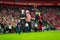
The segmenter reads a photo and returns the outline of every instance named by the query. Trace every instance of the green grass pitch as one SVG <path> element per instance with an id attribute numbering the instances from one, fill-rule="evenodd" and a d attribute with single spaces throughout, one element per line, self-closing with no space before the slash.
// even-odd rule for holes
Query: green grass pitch
<path id="1" fill-rule="evenodd" d="M 33 32 L 27 33 L 15 34 L 16 33 L 8 34 L 0 34 L 0 40 L 60 40 L 60 31 L 47 31 L 43 32 Z"/>

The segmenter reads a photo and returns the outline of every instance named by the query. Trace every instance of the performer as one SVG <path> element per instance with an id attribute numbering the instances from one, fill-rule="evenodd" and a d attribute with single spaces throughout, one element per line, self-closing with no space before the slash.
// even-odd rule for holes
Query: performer
<path id="1" fill-rule="evenodd" d="M 23 8 L 21 11 L 20 17 L 22 25 L 21 29 L 24 33 L 25 31 L 25 19 L 26 15 L 25 14 L 25 10 Z"/>
<path id="2" fill-rule="evenodd" d="M 29 32 L 31 32 L 31 16 L 29 10 L 26 10 L 26 19 L 25 19 L 28 24 L 29 28 Z"/>
<path id="3" fill-rule="evenodd" d="M 40 31 L 42 31 L 42 15 L 43 14 L 39 13 L 39 17 L 38 26 Z"/>

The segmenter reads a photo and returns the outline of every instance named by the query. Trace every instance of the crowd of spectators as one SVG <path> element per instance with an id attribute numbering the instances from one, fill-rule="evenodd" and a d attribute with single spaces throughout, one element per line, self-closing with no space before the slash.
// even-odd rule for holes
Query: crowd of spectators
<path id="1" fill-rule="evenodd" d="M 7 6 L 8 7 L 3 8 L 5 7 L 0 7 L 0 32 L 3 33 L 10 33 L 8 32 L 12 33 L 15 32 L 20 34 L 20 32 L 27 32 L 36 31 L 34 32 L 40 31 L 49 30 L 53 30 L 55 27 L 56 25 L 60 25 L 60 19 L 59 20 L 60 16 L 57 15 L 60 15 L 60 9 L 57 7 L 40 7 L 36 8 L 36 11 L 34 8 L 30 10 L 19 8 L 15 9 L 17 8 L 12 9 L 14 8 L 10 8 Z M 50 26 L 53 25 L 54 27 Z M 58 19 L 59 21 L 57 21 Z"/>

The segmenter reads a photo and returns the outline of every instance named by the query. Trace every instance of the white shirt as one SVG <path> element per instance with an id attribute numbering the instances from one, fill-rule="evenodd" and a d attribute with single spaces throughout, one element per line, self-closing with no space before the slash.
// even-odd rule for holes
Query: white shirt
<path id="1" fill-rule="evenodd" d="M 13 26 L 9 25 L 9 29 L 12 29 L 12 27 Z"/>
<path id="2" fill-rule="evenodd" d="M 26 23 L 25 26 L 28 27 L 28 23 Z"/>
<path id="3" fill-rule="evenodd" d="M 37 24 L 35 24 L 35 27 L 37 27 Z"/>

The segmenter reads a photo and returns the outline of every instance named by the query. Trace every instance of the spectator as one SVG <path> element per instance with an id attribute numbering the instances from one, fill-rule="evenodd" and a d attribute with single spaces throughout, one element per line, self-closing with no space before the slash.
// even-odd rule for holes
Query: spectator
<path id="1" fill-rule="evenodd" d="M 9 31 L 11 34 L 12 30 L 12 26 L 10 22 L 8 26 L 9 26 Z"/>
<path id="2" fill-rule="evenodd" d="M 9 28 L 7 27 L 10 27 L 6 24 L 5 23 L 4 29 L 4 33 L 8 33 L 9 32 Z"/>
<path id="3" fill-rule="evenodd" d="M 18 22 L 16 29 L 16 33 L 20 34 L 21 30 L 21 22 Z"/>

